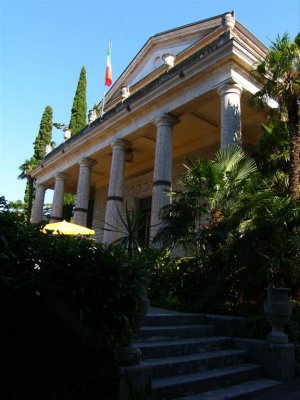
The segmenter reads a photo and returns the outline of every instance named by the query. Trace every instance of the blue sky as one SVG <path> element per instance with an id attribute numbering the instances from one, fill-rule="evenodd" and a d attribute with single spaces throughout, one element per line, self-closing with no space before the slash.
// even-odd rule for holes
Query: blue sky
<path id="1" fill-rule="evenodd" d="M 112 40 L 113 83 L 130 62 L 149 37 L 166 30 L 234 10 L 236 18 L 259 39 L 267 46 L 279 35 L 288 32 L 293 39 L 300 29 L 300 0 L 128 0 L 0 0 L 0 43 L 1 47 L 0 70 L 1 77 L 0 100 L 0 194 L 12 201 L 22 199 L 24 195 L 25 182 L 17 179 L 19 173 L 18 166 L 33 155 L 33 142 L 38 132 L 42 114 L 46 106 L 50 105 L 54 112 L 54 122 L 69 123 L 71 109 L 81 67 L 85 66 L 87 73 L 87 104 L 89 109 L 99 102 L 103 95 L 105 66 L 108 41 Z M 62 132 L 53 128 L 53 140 L 58 144 L 62 142 Z"/>

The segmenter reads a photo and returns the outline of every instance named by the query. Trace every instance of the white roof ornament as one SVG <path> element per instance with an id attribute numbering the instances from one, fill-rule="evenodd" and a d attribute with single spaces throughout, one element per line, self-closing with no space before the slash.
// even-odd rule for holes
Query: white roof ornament
<path id="1" fill-rule="evenodd" d="M 235 25 L 235 19 L 233 11 L 232 13 L 228 13 L 224 15 L 223 20 L 223 27 L 224 27 L 226 31 L 233 29 Z"/>
<path id="2" fill-rule="evenodd" d="M 67 127 L 66 126 L 63 130 L 64 134 L 64 139 L 65 141 L 71 138 L 71 130 Z"/>
<path id="3" fill-rule="evenodd" d="M 89 110 L 88 115 L 88 122 L 89 124 L 96 120 L 97 119 L 97 115 L 95 110 L 93 109 L 91 110 Z"/>
<path id="4" fill-rule="evenodd" d="M 130 95 L 130 93 L 129 86 L 124 86 L 126 85 L 122 86 L 120 92 L 122 100 L 123 103 Z"/>
<path id="5" fill-rule="evenodd" d="M 165 53 L 162 55 L 162 59 L 167 69 L 168 72 L 174 65 L 175 60 L 176 56 L 174 54 L 170 53 Z"/>
<path id="6" fill-rule="evenodd" d="M 49 154 L 52 150 L 52 145 L 51 144 L 47 144 L 45 147 L 45 155 Z"/>

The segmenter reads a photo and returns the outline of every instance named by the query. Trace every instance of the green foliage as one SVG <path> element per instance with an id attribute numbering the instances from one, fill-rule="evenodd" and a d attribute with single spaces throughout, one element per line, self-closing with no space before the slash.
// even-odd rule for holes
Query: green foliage
<path id="1" fill-rule="evenodd" d="M 240 304 L 261 304 L 265 295 L 265 288 L 271 280 L 276 285 L 292 287 L 294 296 L 300 289 L 300 204 L 298 200 L 279 194 L 267 186 L 263 175 L 257 170 L 253 161 L 246 158 L 244 154 L 239 148 L 229 147 L 220 151 L 213 161 L 197 160 L 187 166 L 181 181 L 184 190 L 174 193 L 173 203 L 165 208 L 163 216 L 164 226 L 157 237 L 165 244 L 173 246 L 182 243 L 193 257 L 180 260 L 165 259 L 155 267 L 150 293 L 153 300 L 159 302 L 161 306 L 194 311 L 229 312 Z M 272 181 L 272 173 L 276 175 L 279 165 L 269 165 L 270 152 L 266 156 L 265 165 L 262 160 L 259 166 L 264 174 L 268 175 L 268 181 Z"/>
<path id="2" fill-rule="evenodd" d="M 63 206 L 62 215 L 62 219 L 70 222 L 73 216 L 75 204 L 75 197 L 73 194 L 69 194 L 65 193 L 64 196 Z"/>
<path id="3" fill-rule="evenodd" d="M 42 160 L 45 156 L 45 146 L 51 144 L 52 136 L 52 124 L 53 112 L 51 107 L 50 106 L 46 106 L 40 123 L 40 126 L 38 134 L 33 144 L 34 144 L 34 153 L 33 158 L 38 162 Z"/>
<path id="4" fill-rule="evenodd" d="M 260 171 L 268 185 L 279 194 L 283 194 L 287 193 L 288 183 L 289 161 L 289 143 L 288 132 L 286 126 L 286 124 L 273 118 L 268 125 L 261 124 L 261 134 L 258 143 L 254 146 L 252 155 L 255 160 Z"/>
<path id="5" fill-rule="evenodd" d="M 86 96 L 86 88 L 87 84 L 86 77 L 86 71 L 84 65 L 81 70 L 79 79 L 71 111 L 71 117 L 69 127 L 71 130 L 72 137 L 78 132 L 83 129 L 86 125 L 86 115 L 87 111 Z"/>
<path id="6" fill-rule="evenodd" d="M 30 221 L 32 207 L 35 193 L 35 188 L 34 181 L 30 174 L 33 169 L 37 167 L 38 163 L 38 161 L 33 157 L 30 159 L 25 161 L 19 168 L 21 172 L 19 176 L 18 175 L 18 179 L 25 179 L 27 180 L 25 189 L 24 200 L 24 213 L 26 214 L 27 220 L 28 221 Z"/>
<path id="7" fill-rule="evenodd" d="M 34 146 L 34 153 L 32 157 L 24 162 L 19 168 L 21 172 L 18 178 L 27 180 L 25 189 L 24 200 L 25 205 L 24 210 L 27 216 L 27 221 L 30 221 L 33 202 L 35 194 L 35 188 L 34 181 L 30 174 L 32 170 L 36 168 L 39 164 L 41 160 L 45 157 L 45 149 L 46 145 L 51 144 L 52 134 L 52 122 L 53 112 L 51 106 L 46 106 L 41 120 L 40 125 L 39 131 L 33 144 Z"/>
<path id="8" fill-rule="evenodd" d="M 255 205 L 251 211 L 251 218 L 243 224 L 242 236 L 237 236 L 231 242 L 227 248 L 228 254 L 228 264 L 232 269 L 239 268 L 244 268 L 244 277 L 245 283 L 250 282 L 255 285 L 257 290 L 262 290 L 262 286 L 268 281 L 272 281 L 277 286 L 286 286 L 294 288 L 296 292 L 299 287 L 300 261 L 299 257 L 300 251 L 300 204 L 299 200 L 292 200 L 288 197 L 280 197 L 271 193 Z"/>
<path id="9" fill-rule="evenodd" d="M 119 248 L 112 246 L 108 247 L 98 244 L 91 240 L 75 237 L 44 235 L 38 226 L 22 223 L 16 215 L 9 212 L 4 201 L 0 214 L 0 267 L 1 345 L 2 363 L 7 367 L 2 369 L 2 377 L 8 382 L 12 376 L 22 384 L 15 390 L 28 394 L 31 390 L 37 393 L 35 398 L 53 399 L 47 396 L 59 393 L 65 399 L 87 398 L 94 386 L 107 395 L 106 399 L 113 399 L 114 387 L 117 392 L 116 355 L 118 347 L 126 343 L 132 334 L 132 327 L 140 304 L 141 284 L 145 276 L 144 271 L 136 260 L 128 257 Z M 50 368 L 52 371 L 51 378 L 44 372 Z M 99 381 L 105 386 L 99 389 Z M 76 389 L 77 398 L 72 391 Z"/>
<path id="10" fill-rule="evenodd" d="M 67 125 L 63 123 L 59 123 L 55 122 L 54 124 L 53 122 L 53 126 L 57 129 L 62 129 L 62 130 L 66 128 L 68 128 L 68 127 Z"/>
<path id="11" fill-rule="evenodd" d="M 295 42 L 291 41 L 287 33 L 280 37 L 279 35 L 276 40 L 272 43 L 268 52 L 265 58 L 254 66 L 253 74 L 263 85 L 262 89 L 257 92 L 252 98 L 254 103 L 264 106 L 268 101 L 271 98 L 277 101 L 279 107 L 275 111 L 281 120 L 285 122 L 289 135 L 289 192 L 292 198 L 297 198 L 300 192 L 299 185 L 300 149 L 299 115 L 300 77 L 300 58 L 299 35 L 296 39 Z"/>
<path id="12" fill-rule="evenodd" d="M 203 261 L 196 257 L 190 257 L 178 259 L 172 259 L 169 252 L 163 251 L 156 259 L 151 271 L 151 283 L 149 291 L 149 297 L 151 305 L 171 309 L 175 309 L 180 311 L 197 312 L 215 312 L 219 310 L 220 303 L 216 301 L 216 293 L 218 290 L 216 279 L 213 275 L 213 271 L 209 268 L 201 263 Z M 214 282 L 213 286 L 210 282 Z"/>
<path id="13" fill-rule="evenodd" d="M 174 247 L 180 243 L 184 246 L 187 254 L 198 255 L 205 251 L 205 240 L 203 236 L 208 229 L 216 225 L 233 213 L 240 207 L 248 187 L 248 193 L 255 190 L 250 184 L 257 167 L 254 161 L 246 157 L 243 149 L 237 145 L 231 145 L 218 151 L 213 160 L 203 160 L 199 158 L 188 162 L 185 166 L 185 172 L 179 183 L 184 188 L 172 193 L 173 203 L 163 208 L 162 213 L 163 226 L 155 237 L 155 241 L 167 246 Z"/>

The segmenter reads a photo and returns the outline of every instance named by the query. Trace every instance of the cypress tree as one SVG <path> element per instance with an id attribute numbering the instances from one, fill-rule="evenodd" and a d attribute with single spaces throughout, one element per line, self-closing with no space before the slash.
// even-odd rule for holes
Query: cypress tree
<path id="1" fill-rule="evenodd" d="M 52 122 L 53 112 L 51 107 L 50 106 L 46 106 L 40 123 L 40 128 L 37 136 L 33 144 L 34 146 L 34 153 L 33 158 L 37 161 L 41 161 L 45 156 L 45 146 L 49 144 L 51 144 L 52 134 L 52 127 L 53 123 Z"/>
<path id="2" fill-rule="evenodd" d="M 86 79 L 86 71 L 84 65 L 81 70 L 79 79 L 71 111 L 71 117 L 69 127 L 71 130 L 72 137 L 78 132 L 83 129 L 86 125 L 86 115 L 87 111 L 86 94 L 86 88 L 87 84 Z"/>
<path id="3" fill-rule="evenodd" d="M 27 221 L 30 221 L 33 202 L 35 195 L 35 186 L 34 181 L 30 174 L 31 171 L 38 166 L 39 162 L 45 157 L 45 149 L 46 145 L 51 144 L 52 134 L 52 122 L 53 112 L 51 106 L 46 106 L 41 119 L 39 131 L 33 144 L 34 148 L 34 153 L 31 159 L 25 161 L 19 168 L 22 173 L 17 177 L 20 179 L 27 179 L 25 190 L 24 199 L 24 213 L 26 211 Z"/>

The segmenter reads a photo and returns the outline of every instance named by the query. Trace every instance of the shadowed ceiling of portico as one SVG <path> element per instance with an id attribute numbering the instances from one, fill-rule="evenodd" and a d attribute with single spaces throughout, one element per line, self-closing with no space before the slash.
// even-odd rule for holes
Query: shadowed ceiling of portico
<path id="1" fill-rule="evenodd" d="M 171 112 L 180 119 L 180 123 L 175 125 L 173 135 L 173 158 L 178 158 L 193 153 L 198 153 L 203 157 L 211 157 L 220 145 L 220 98 L 216 92 L 210 92 L 195 101 L 189 103 L 184 106 Z M 153 170 L 154 162 L 156 139 L 156 126 L 152 124 L 144 127 L 128 136 L 127 138 L 130 144 L 130 149 L 127 154 L 127 160 L 125 170 L 126 179 Z M 249 144 L 254 143 L 259 134 L 259 124 L 266 121 L 264 114 L 250 107 L 247 102 L 248 93 L 243 93 L 241 101 L 242 128 L 243 136 L 243 144 Z M 110 170 L 112 149 L 109 147 L 94 154 L 92 157 L 97 163 L 93 166 L 91 178 L 91 190 L 96 187 L 108 185 Z M 66 183 L 65 190 L 70 193 L 76 193 L 79 171 L 79 166 L 76 165 L 64 171 L 71 177 Z M 53 188 L 54 184 L 54 180 L 50 180 L 46 183 Z"/>

